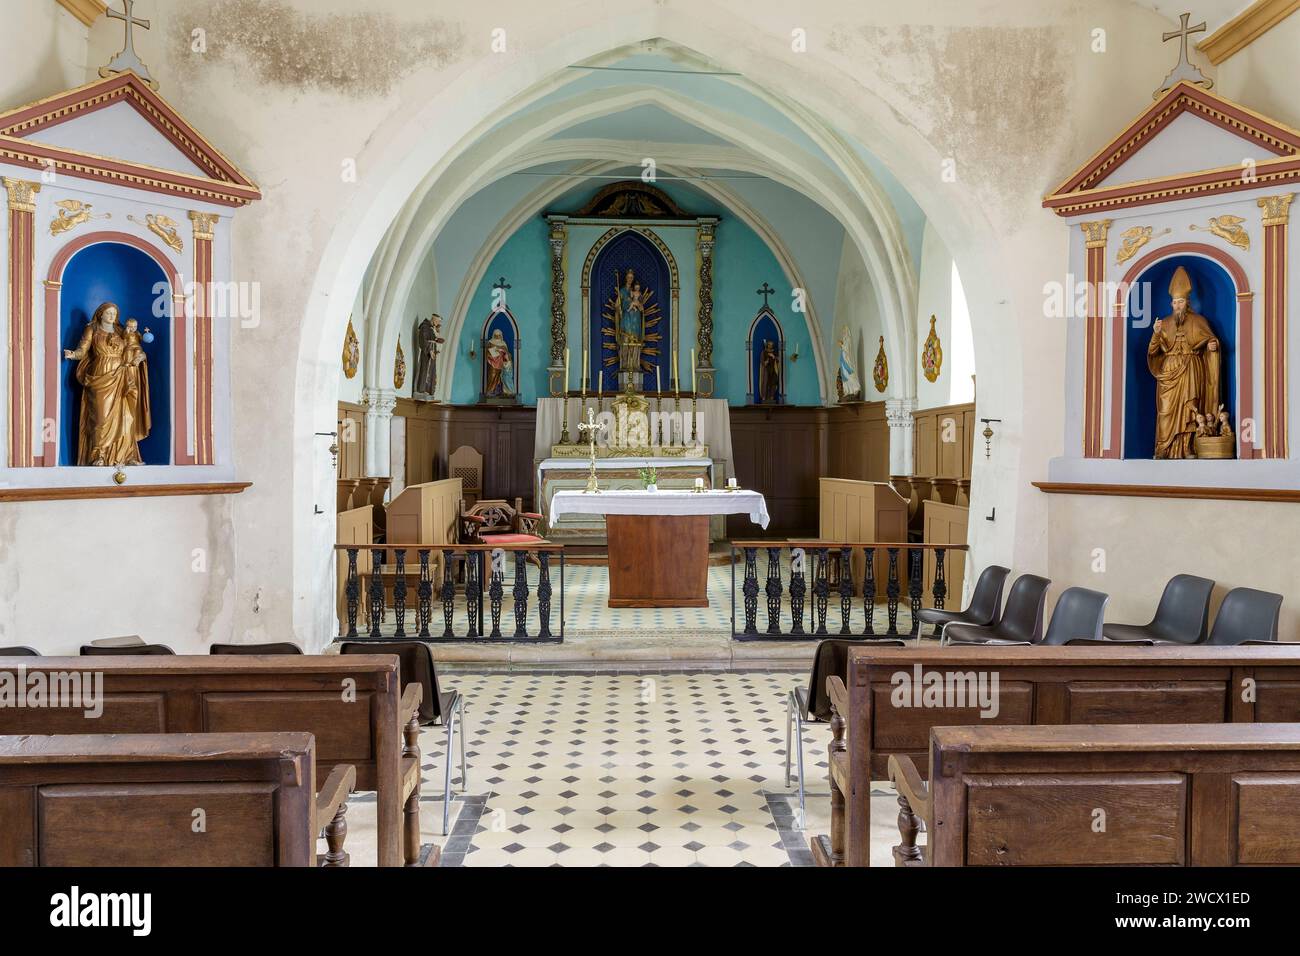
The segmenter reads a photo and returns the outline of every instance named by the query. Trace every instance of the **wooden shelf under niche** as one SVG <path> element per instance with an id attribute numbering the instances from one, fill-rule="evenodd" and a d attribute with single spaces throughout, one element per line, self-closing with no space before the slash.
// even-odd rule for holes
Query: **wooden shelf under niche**
<path id="1" fill-rule="evenodd" d="M 1300 502 L 1300 489 L 1174 486 L 1059 482 L 1036 482 L 1032 485 L 1049 494 L 1060 494 L 1188 499 L 1234 500 L 1287 503 Z"/>
<path id="2" fill-rule="evenodd" d="M 252 485 L 251 481 L 237 482 L 224 482 L 168 484 L 56 487 L 34 488 L 0 488 L 0 502 L 9 502 L 128 498 L 139 497 L 212 495 L 239 494 Z"/>

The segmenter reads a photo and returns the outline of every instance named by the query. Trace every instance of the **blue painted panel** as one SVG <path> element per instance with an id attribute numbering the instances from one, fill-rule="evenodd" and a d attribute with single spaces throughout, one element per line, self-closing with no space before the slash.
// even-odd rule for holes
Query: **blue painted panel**
<path id="1" fill-rule="evenodd" d="M 1225 404 L 1235 428 L 1239 427 L 1236 417 L 1235 394 L 1237 379 L 1237 333 L 1236 288 L 1229 273 L 1213 260 L 1193 255 L 1179 255 L 1158 261 L 1141 274 L 1130 293 L 1128 309 L 1130 317 L 1126 331 L 1125 396 L 1123 454 L 1125 458 L 1154 458 L 1155 430 L 1155 380 L 1147 365 L 1147 353 L 1155 318 L 1169 316 L 1172 311 L 1169 283 L 1180 265 L 1187 270 L 1193 286 L 1188 308 L 1206 317 L 1219 340 L 1221 352 L 1221 401 Z M 1143 284 L 1150 284 L 1149 315 L 1138 315 Z"/>
<path id="2" fill-rule="evenodd" d="M 590 296 L 591 343 L 600 343 L 588 357 L 590 381 L 594 390 L 599 382 L 605 392 L 618 391 L 618 342 L 611 303 L 617 293 L 627 298 L 626 283 L 628 270 L 633 272 L 633 290 L 643 302 L 644 316 L 640 326 L 646 343 L 641 355 L 643 371 L 642 390 L 654 390 L 657 367 L 662 385 L 667 390 L 671 374 L 671 273 L 666 260 L 655 244 L 639 232 L 627 231 L 614 237 L 603 247 L 593 263 Z"/>
<path id="3" fill-rule="evenodd" d="M 171 287 L 158 263 L 142 251 L 120 243 L 94 243 L 75 254 L 65 268 L 62 279 L 60 322 L 60 348 L 75 349 L 94 311 L 106 300 L 119 306 L 119 322 L 136 317 L 142 333 L 147 326 L 155 337 L 151 343 L 143 343 L 149 378 L 152 429 L 148 437 L 138 445 L 145 465 L 167 465 L 171 463 L 171 438 L 172 380 Z M 59 465 L 76 465 L 82 387 L 75 379 L 75 361 L 60 359 L 60 408 L 58 428 Z M 154 294 L 157 283 L 162 283 L 162 295 Z"/>

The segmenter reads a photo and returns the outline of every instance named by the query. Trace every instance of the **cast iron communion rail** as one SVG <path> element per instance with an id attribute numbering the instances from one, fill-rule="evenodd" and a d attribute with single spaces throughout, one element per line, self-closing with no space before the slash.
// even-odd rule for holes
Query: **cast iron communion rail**
<path id="1" fill-rule="evenodd" d="M 509 544 L 335 544 L 334 549 L 347 556 L 344 583 L 345 613 L 340 623 L 341 637 L 353 640 L 410 638 L 424 641 L 560 643 L 564 636 L 564 545 L 545 543 Z M 508 575 L 512 576 L 513 628 L 501 629 Z M 437 634 L 433 619 L 435 594 L 442 606 L 442 632 Z M 529 632 L 529 602 L 536 591 L 536 633 Z M 557 590 L 559 602 L 558 634 L 552 630 L 552 602 Z M 538 568 L 536 587 L 528 581 L 527 562 L 532 561 Z M 554 560 L 558 554 L 558 588 L 553 587 Z M 364 632 L 357 629 L 364 603 Z M 415 602 L 407 600 L 413 590 Z"/>
<path id="2" fill-rule="evenodd" d="M 967 545 L 881 542 L 769 541 L 738 541 L 732 543 L 731 633 L 734 640 L 783 640 L 816 639 L 829 636 L 898 637 L 898 608 L 905 580 L 912 621 L 907 636 L 916 637 L 920 631 L 919 613 L 922 607 L 924 555 L 928 550 L 934 554 L 933 607 L 942 609 L 948 593 L 945 568 L 948 552 L 966 552 Z M 875 631 L 874 610 L 880 595 L 876 567 L 878 551 L 887 565 L 884 586 L 888 625 L 883 632 Z M 827 628 L 831 591 L 840 598 L 840 627 L 834 634 Z M 738 554 L 743 555 L 743 620 L 738 619 L 736 577 Z M 855 599 L 861 599 L 865 618 L 864 629 L 856 635 L 851 624 Z M 853 577 L 853 557 L 856 550 L 864 554 L 861 588 Z M 759 590 L 766 596 L 767 628 L 759 630 Z M 759 552 L 766 552 L 766 580 L 761 585 L 759 577 Z M 790 629 L 784 630 L 783 614 L 788 597 Z M 785 553 L 789 552 L 789 582 L 784 577 Z M 900 552 L 905 552 L 906 566 L 900 570 Z M 807 603 L 807 626 L 803 625 Z"/>

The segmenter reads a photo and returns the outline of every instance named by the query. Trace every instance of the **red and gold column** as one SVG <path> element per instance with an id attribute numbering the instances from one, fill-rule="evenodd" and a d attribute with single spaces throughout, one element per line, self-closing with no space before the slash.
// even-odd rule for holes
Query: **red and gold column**
<path id="1" fill-rule="evenodd" d="M 10 467 L 30 467 L 34 465 L 32 447 L 33 412 L 32 399 L 34 291 L 33 287 L 35 194 L 40 190 L 40 183 L 4 177 L 2 181 L 8 197 L 8 266 L 10 369 L 8 400 L 9 439 L 8 460 Z"/>
<path id="2" fill-rule="evenodd" d="M 189 215 L 193 229 L 194 267 L 194 423 L 195 427 L 194 450 L 194 465 L 210 465 L 214 463 L 212 408 L 213 342 L 211 309 L 212 305 L 211 291 L 214 229 L 218 214 L 191 211 Z"/>
<path id="3" fill-rule="evenodd" d="M 1104 294 L 1106 246 L 1111 219 L 1080 223 L 1085 236 L 1086 295 L 1087 307 L 1085 341 L 1083 448 L 1084 457 L 1098 458 L 1103 456 L 1104 360 L 1106 319 L 1106 303 Z"/>
<path id="4" fill-rule="evenodd" d="M 1284 458 L 1288 456 L 1287 383 L 1287 298 L 1289 293 L 1287 277 L 1287 228 L 1290 207 L 1294 193 L 1260 198 L 1257 205 L 1261 208 L 1264 234 L 1263 331 L 1264 400 L 1263 449 L 1265 458 Z"/>

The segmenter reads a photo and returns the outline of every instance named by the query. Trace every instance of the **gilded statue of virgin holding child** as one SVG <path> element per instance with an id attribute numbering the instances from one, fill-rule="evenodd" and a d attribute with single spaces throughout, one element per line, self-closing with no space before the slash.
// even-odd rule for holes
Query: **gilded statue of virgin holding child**
<path id="1" fill-rule="evenodd" d="M 64 349 L 65 359 L 76 361 L 75 378 L 82 388 L 79 422 L 77 464 L 95 466 L 143 465 L 138 444 L 150 434 L 151 424 L 147 363 L 136 321 L 129 318 L 124 327 L 119 320 L 119 309 L 114 303 L 106 302 L 99 306 L 83 332 L 76 349 Z"/>

